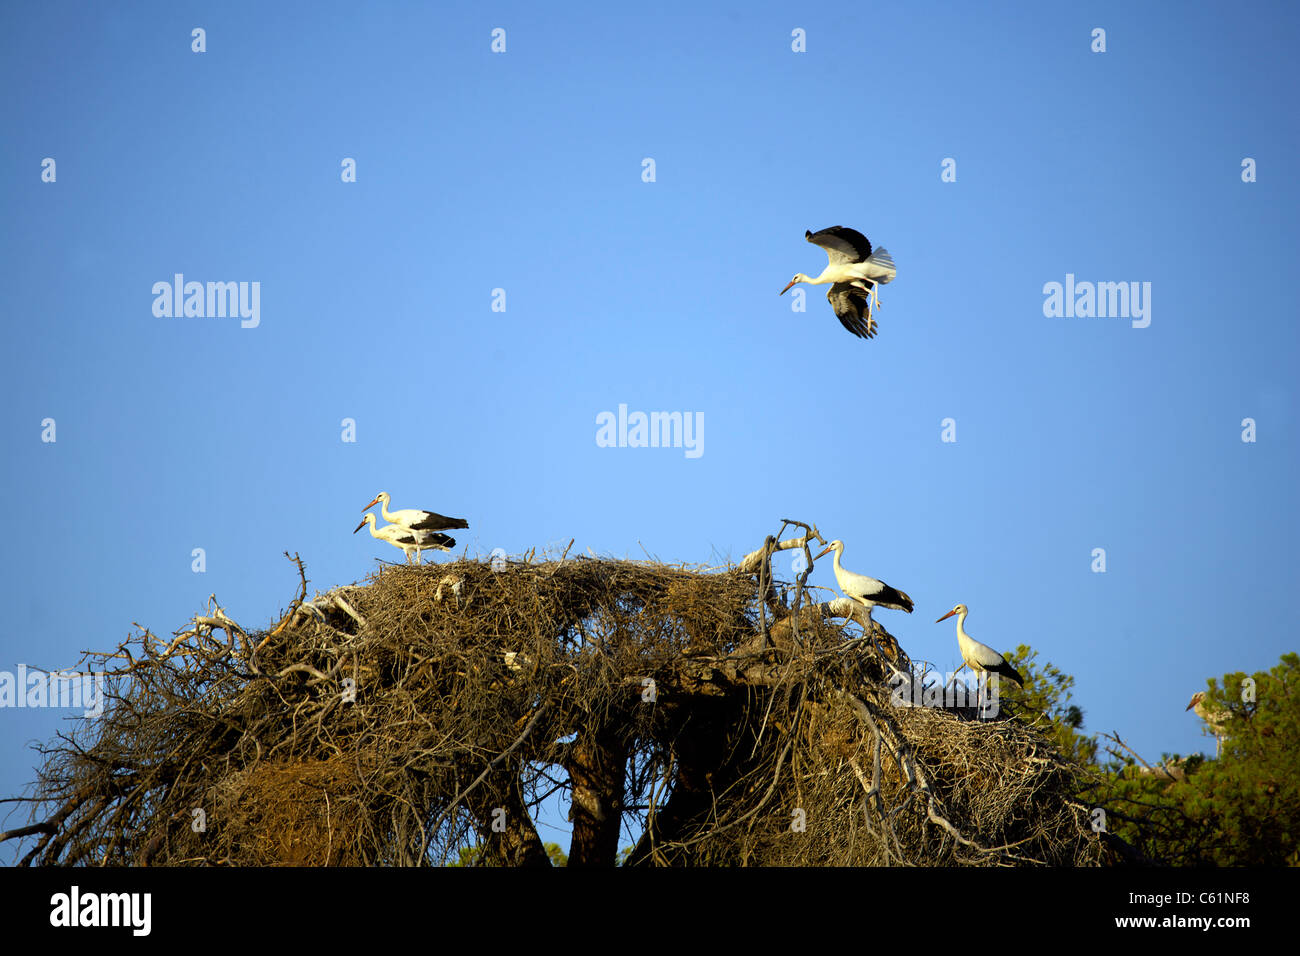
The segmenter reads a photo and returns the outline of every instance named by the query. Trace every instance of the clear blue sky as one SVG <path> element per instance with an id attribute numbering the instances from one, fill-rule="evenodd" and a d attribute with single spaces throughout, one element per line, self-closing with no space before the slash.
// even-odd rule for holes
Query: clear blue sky
<path id="1" fill-rule="evenodd" d="M 0 9 L 0 243 L 5 321 L 0 359 L 0 495 L 12 511 L 0 552 L 0 669 L 71 666 L 84 648 L 112 648 L 140 623 L 163 635 L 181 627 L 212 593 L 246 627 L 267 625 L 292 597 L 297 577 L 282 551 L 302 553 L 313 589 L 361 579 L 394 550 L 352 530 L 371 496 L 468 517 L 470 554 L 558 545 L 610 555 L 717 564 L 758 546 L 786 515 L 846 541 L 845 564 L 909 592 L 917 613 L 878 613 L 912 655 L 948 669 L 960 662 L 952 622 L 932 623 L 958 601 L 970 605 L 970 633 L 1005 651 L 1024 641 L 1075 678 L 1088 732 L 1117 730 L 1145 756 L 1214 748 L 1185 704 L 1210 676 L 1269 668 L 1296 645 L 1285 610 L 1295 592 L 1298 340 L 1293 289 L 1297 248 L 1297 9 L 1291 4 L 758 4 L 714 10 L 691 2 L 586 11 L 548 4 L 8 4 Z M 776 294 L 795 272 L 819 273 L 826 259 L 802 234 L 838 223 L 860 229 L 897 259 L 873 342 L 850 337 L 814 287 L 801 314 Z M 260 320 L 155 317 L 152 285 L 180 273 L 188 280 L 260 282 Z M 702 413 L 704 451 L 596 446 L 596 415 L 619 408 Z M 1151 283 L 1151 320 L 1045 317 L 1044 286 L 1076 280 Z M 19 793 L 64 712 L 0 709 L 0 792 Z M 356 159 L 357 183 L 339 181 L 343 158 Z M 206 53 L 191 52 L 192 28 L 206 29 Z M 192 548 L 206 549 L 206 573 L 191 572 Z M 806 30 L 807 53 L 791 52 L 793 29 Z M 1256 160 L 1258 182 L 1242 182 L 1243 158 Z M 495 27 L 506 29 L 506 53 L 489 49 Z M 1093 548 L 1106 549 L 1106 573 L 1091 571 Z M 943 419 L 955 419 L 957 442 L 940 441 Z M 56 420 L 57 442 L 41 442 L 44 418 Z M 1257 442 L 1240 440 L 1245 417 L 1256 420 Z M 57 181 L 41 182 L 44 158 L 56 160 Z M 344 418 L 356 420 L 356 442 L 340 440 Z M 956 160 L 956 183 L 940 180 L 945 158 Z M 829 559 L 813 581 L 833 585 Z"/>

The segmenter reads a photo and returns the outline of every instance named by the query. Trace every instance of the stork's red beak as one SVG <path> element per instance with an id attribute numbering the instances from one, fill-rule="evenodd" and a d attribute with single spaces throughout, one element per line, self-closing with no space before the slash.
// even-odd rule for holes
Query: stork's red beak
<path id="1" fill-rule="evenodd" d="M 365 511 L 371 507 L 378 503 L 380 499 L 376 497 L 362 510 Z"/>
<path id="2" fill-rule="evenodd" d="M 819 553 L 814 557 L 814 561 L 820 558 L 833 550 L 828 546 Z"/>
<path id="3" fill-rule="evenodd" d="M 957 612 L 955 610 L 951 610 L 936 621 L 935 623 L 938 623 L 953 616 Z"/>
<path id="4" fill-rule="evenodd" d="M 358 532 L 363 527 L 366 525 L 366 521 L 364 519 L 354 530 L 354 534 Z"/>
<path id="5" fill-rule="evenodd" d="M 779 295 L 783 295 L 787 291 L 794 285 L 797 284 L 797 280 L 792 280 L 787 286 L 782 289 Z"/>

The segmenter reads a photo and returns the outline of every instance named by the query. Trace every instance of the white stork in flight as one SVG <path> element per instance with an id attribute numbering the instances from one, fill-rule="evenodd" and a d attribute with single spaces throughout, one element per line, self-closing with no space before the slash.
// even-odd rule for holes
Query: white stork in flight
<path id="1" fill-rule="evenodd" d="M 877 285 L 892 281 L 896 275 L 895 262 L 884 247 L 874 250 L 870 241 L 857 230 L 841 226 L 833 226 L 814 233 L 806 231 L 806 240 L 822 247 L 828 255 L 828 265 L 816 279 L 799 272 L 781 292 L 782 295 L 797 283 L 818 284 L 831 284 L 827 297 L 836 315 L 847 330 L 860 337 L 871 338 L 876 334 L 877 324 L 872 316 L 872 305 L 879 307 Z"/>
<path id="2" fill-rule="evenodd" d="M 957 634 L 964 667 L 968 667 L 977 674 L 977 688 L 979 688 L 979 678 L 982 674 L 986 685 L 988 673 L 995 673 L 1012 681 L 1019 687 L 1023 686 L 1024 680 L 1021 674 L 1008 662 L 1004 656 L 992 648 L 972 638 L 965 632 L 964 622 L 969 610 L 964 604 L 959 604 L 935 622 L 938 623 L 954 615 L 958 615 Z M 982 693 L 977 691 L 977 712 L 982 712 Z"/>
<path id="3" fill-rule="evenodd" d="M 833 540 L 815 558 L 819 558 L 832 551 L 835 551 L 834 566 L 835 576 L 841 590 L 846 596 L 865 606 L 867 610 L 867 619 L 871 620 L 872 607 L 876 606 L 912 612 L 915 605 L 909 596 L 877 579 L 843 569 L 840 560 L 844 547 L 842 540 Z"/>
<path id="4" fill-rule="evenodd" d="M 385 520 L 409 530 L 429 532 L 452 529 L 468 529 L 468 524 L 464 519 L 448 517 L 437 513 L 415 509 L 404 509 L 393 512 L 388 511 L 390 496 L 385 492 L 380 492 L 362 511 L 366 511 L 377 503 L 382 503 L 381 512 Z"/>
<path id="5" fill-rule="evenodd" d="M 354 534 L 369 523 L 371 536 L 377 539 L 383 540 L 405 551 L 407 563 L 419 563 L 423 551 L 428 550 L 450 551 L 456 543 L 454 538 L 438 532 L 409 529 L 398 524 L 388 524 L 379 529 L 376 525 L 376 519 L 374 513 L 366 513 L 361 523 L 354 530 Z"/>

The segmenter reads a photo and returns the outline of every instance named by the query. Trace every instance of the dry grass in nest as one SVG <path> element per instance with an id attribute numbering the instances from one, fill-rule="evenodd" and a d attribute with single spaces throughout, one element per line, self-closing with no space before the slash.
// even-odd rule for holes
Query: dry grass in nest
<path id="1" fill-rule="evenodd" d="M 306 585 L 277 627 L 248 633 L 214 605 L 165 646 L 148 631 L 98 660 L 113 667 L 107 712 L 92 725 L 46 749 L 38 793 L 48 814 L 25 832 L 40 836 L 25 864 L 424 865 L 456 861 L 463 847 L 479 845 L 480 863 L 550 865 L 531 818 L 553 790 L 564 789 L 573 803 L 571 864 L 614 864 L 625 819 L 644 831 L 629 864 L 1076 864 L 1100 860 L 1101 850 L 1086 824 L 1078 775 L 1038 733 L 1014 721 L 979 723 L 942 710 L 892 707 L 886 680 L 911 664 L 893 637 L 841 600 L 813 604 L 802 580 L 786 585 L 771 580 L 771 553 L 821 538 L 805 525 L 805 535 L 781 543 L 774 537 L 738 564 L 718 571 L 644 561 L 579 559 L 382 567 L 367 581 L 305 600 Z"/>

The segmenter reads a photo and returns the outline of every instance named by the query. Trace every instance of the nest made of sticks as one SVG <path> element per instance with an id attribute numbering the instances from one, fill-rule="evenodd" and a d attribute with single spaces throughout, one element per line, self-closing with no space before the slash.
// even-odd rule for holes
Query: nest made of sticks
<path id="1" fill-rule="evenodd" d="M 638 836 L 626 864 L 1081 864 L 1103 857 L 1080 801 L 1081 773 L 1032 728 L 1011 719 L 980 723 L 952 710 L 894 706 L 890 680 L 912 666 L 895 639 L 846 598 L 814 603 L 803 574 L 787 585 L 772 579 L 771 554 L 822 538 L 805 524 L 799 538 L 772 537 L 738 564 L 715 570 L 642 561 L 574 558 L 382 566 L 365 584 L 341 587 L 307 601 L 305 574 L 298 597 L 275 627 L 247 632 L 214 603 L 165 645 L 147 631 L 97 660 L 111 669 L 104 716 L 43 749 L 35 823 L 14 834 L 38 837 L 24 864 L 433 865 L 459 860 L 468 846 L 476 863 L 551 865 L 535 824 L 537 807 L 559 789 L 571 799 L 571 864 L 613 865 L 629 831 Z"/>

